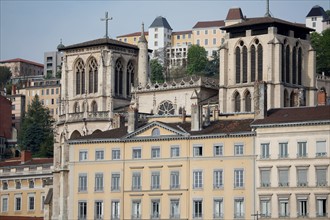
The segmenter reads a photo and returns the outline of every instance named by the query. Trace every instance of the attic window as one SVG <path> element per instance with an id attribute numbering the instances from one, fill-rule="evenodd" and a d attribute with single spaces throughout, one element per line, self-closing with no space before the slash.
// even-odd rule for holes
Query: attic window
<path id="1" fill-rule="evenodd" d="M 154 128 L 152 131 L 152 136 L 159 136 L 160 134 L 160 130 L 158 128 Z"/>

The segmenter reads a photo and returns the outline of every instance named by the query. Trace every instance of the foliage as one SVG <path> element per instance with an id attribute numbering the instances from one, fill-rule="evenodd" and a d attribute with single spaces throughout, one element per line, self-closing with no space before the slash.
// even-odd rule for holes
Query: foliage
<path id="1" fill-rule="evenodd" d="M 151 82 L 153 83 L 157 82 L 160 83 L 164 82 L 163 70 L 163 66 L 159 63 L 158 59 L 154 59 L 150 61 L 151 75 Z"/>
<path id="2" fill-rule="evenodd" d="M 5 66 L 0 66 L 0 89 L 4 88 L 8 82 L 9 82 L 12 75 L 11 71 L 9 70 L 11 69 Z"/>
<path id="3" fill-rule="evenodd" d="M 54 141 L 53 130 L 53 125 L 54 121 L 50 114 L 49 109 L 44 107 L 41 103 L 37 94 L 32 101 L 32 103 L 28 106 L 28 110 L 23 119 L 22 125 L 18 137 L 19 148 L 22 150 L 30 150 L 34 157 L 53 157 L 53 145 Z"/>
<path id="4" fill-rule="evenodd" d="M 326 14 L 330 17 L 330 10 L 326 10 Z"/>
<path id="5" fill-rule="evenodd" d="M 44 78 L 48 79 L 51 79 L 52 77 L 52 70 L 47 70 L 46 77 Z"/>
<path id="6" fill-rule="evenodd" d="M 205 68 L 205 70 L 206 76 L 211 77 L 215 77 L 219 76 L 219 62 L 220 64 L 219 55 L 219 50 L 218 50 L 214 53 L 213 54 L 211 60 L 209 60 Z"/>
<path id="7" fill-rule="evenodd" d="M 186 76 L 187 74 L 186 68 L 183 66 L 175 66 L 177 67 L 172 67 L 170 70 L 170 79 L 182 78 Z"/>
<path id="8" fill-rule="evenodd" d="M 330 76 L 330 29 L 326 29 L 320 34 L 316 32 L 311 33 L 311 42 L 313 47 L 316 51 L 316 68 L 317 73 L 322 73 L 323 71 L 326 75 Z"/>
<path id="9" fill-rule="evenodd" d="M 198 45 L 192 45 L 188 50 L 187 63 L 188 61 L 187 71 L 190 75 L 197 74 L 203 74 L 205 70 L 208 61 L 207 54 L 205 48 Z"/>

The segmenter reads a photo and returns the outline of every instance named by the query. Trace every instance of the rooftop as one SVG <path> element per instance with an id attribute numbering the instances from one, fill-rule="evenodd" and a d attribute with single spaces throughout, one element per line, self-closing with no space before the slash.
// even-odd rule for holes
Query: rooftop
<path id="1" fill-rule="evenodd" d="M 43 69 L 44 65 L 39 63 L 23 59 L 19 58 L 14 58 L 16 59 L 12 59 L 0 61 L 0 63 L 9 63 L 20 62 L 29 64 L 41 67 L 42 67 Z"/>
<path id="2" fill-rule="evenodd" d="M 166 28 L 172 30 L 172 29 L 167 20 L 165 20 L 167 19 L 161 16 L 159 16 L 157 17 L 156 18 L 150 26 L 149 28 L 153 28 L 160 27 Z"/>
<path id="3" fill-rule="evenodd" d="M 324 20 L 330 19 L 329 18 L 329 17 L 326 13 L 325 11 L 321 6 L 317 5 L 313 7 L 309 12 L 306 17 L 315 17 L 322 16 Z"/>
<path id="4" fill-rule="evenodd" d="M 197 22 L 193 28 L 193 29 L 198 28 L 205 28 L 216 27 L 220 27 L 225 26 L 225 22 L 222 20 L 218 20 L 214 21 L 201 21 Z"/>
<path id="5" fill-rule="evenodd" d="M 244 19 L 243 12 L 242 14 L 241 8 L 237 7 L 239 8 L 233 8 L 229 9 L 226 19 L 227 20 L 235 20 Z"/>
<path id="6" fill-rule="evenodd" d="M 134 37 L 135 36 L 140 37 L 141 36 L 141 32 L 135 32 L 133 33 L 127 34 L 119 36 L 117 36 L 117 38 L 126 37 Z M 149 35 L 148 34 L 148 32 L 144 32 L 145 36 Z"/>
<path id="7" fill-rule="evenodd" d="M 53 164 L 53 158 L 32 158 L 32 160 L 28 161 L 23 164 L 21 162 L 21 158 L 14 158 L 10 159 L 3 161 L 0 162 L 0 167 L 23 166 L 37 165 L 48 164 Z"/>

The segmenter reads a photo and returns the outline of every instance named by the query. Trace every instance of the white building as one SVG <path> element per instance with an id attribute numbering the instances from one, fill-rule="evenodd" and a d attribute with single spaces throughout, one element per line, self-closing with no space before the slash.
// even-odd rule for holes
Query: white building
<path id="1" fill-rule="evenodd" d="M 326 13 L 323 8 L 317 5 L 310 10 L 306 17 L 306 25 L 307 27 L 315 29 L 316 32 L 321 33 L 326 29 L 330 28 L 330 18 Z"/>

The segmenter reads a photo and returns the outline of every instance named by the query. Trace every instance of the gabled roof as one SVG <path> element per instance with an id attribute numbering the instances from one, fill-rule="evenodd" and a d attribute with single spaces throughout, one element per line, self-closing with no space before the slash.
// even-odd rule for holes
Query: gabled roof
<path id="1" fill-rule="evenodd" d="M 40 165 L 45 164 L 53 164 L 53 158 L 31 158 L 33 159 L 22 164 L 20 158 L 13 158 L 15 159 L 11 159 L 0 162 L 0 167 L 20 166 Z"/>
<path id="2" fill-rule="evenodd" d="M 214 21 L 201 21 L 197 22 L 193 28 L 193 29 L 200 28 L 205 28 L 216 27 L 220 27 L 225 26 L 225 22 L 222 20 L 218 20 Z"/>
<path id="3" fill-rule="evenodd" d="M 149 28 L 153 28 L 160 27 L 166 28 L 172 30 L 172 29 L 167 20 L 165 20 L 167 19 L 161 16 L 159 16 L 157 17 L 156 18 L 150 26 Z"/>
<path id="4" fill-rule="evenodd" d="M 67 46 L 64 47 L 60 49 L 60 51 L 64 51 L 70 49 L 82 48 L 86 47 L 104 45 L 111 45 L 118 46 L 135 49 L 138 49 L 138 47 L 134 45 L 126 43 L 116 40 L 108 38 L 101 38 L 99 39 L 93 40 L 80 43 Z"/>
<path id="5" fill-rule="evenodd" d="M 322 16 L 324 20 L 325 18 L 325 20 L 330 18 L 328 17 L 330 16 L 328 16 L 323 8 L 324 7 L 318 6 L 320 5 L 315 5 L 309 12 L 306 17 L 317 17 Z"/>
<path id="6" fill-rule="evenodd" d="M 172 35 L 177 35 L 188 34 L 192 34 L 192 31 L 190 30 L 186 31 L 180 31 L 172 32 Z"/>
<path id="7" fill-rule="evenodd" d="M 45 66 L 42 64 L 31 61 L 19 58 L 14 58 L 16 59 L 12 59 L 0 61 L 0 63 L 7 63 L 16 62 L 20 62 L 29 64 L 41 67 L 43 68 Z"/>
<path id="8" fill-rule="evenodd" d="M 241 8 L 233 8 L 229 9 L 226 19 L 227 20 L 237 20 L 242 19 L 244 18 L 243 14 L 241 10 Z"/>
<path id="9" fill-rule="evenodd" d="M 117 36 L 117 38 L 126 37 L 132 37 L 136 36 L 140 37 L 141 36 L 141 32 L 135 32 L 133 33 L 127 34 L 119 36 Z M 144 33 L 147 37 L 148 33 L 148 32 L 144 32 Z"/>
<path id="10" fill-rule="evenodd" d="M 328 121 L 329 124 L 330 122 L 330 106 L 318 106 L 316 107 L 306 107 L 288 108 L 272 109 L 267 112 L 267 117 L 263 119 L 256 120 L 250 125 L 254 126 L 273 125 L 279 124 L 296 123 L 304 123 L 324 121 Z"/>

